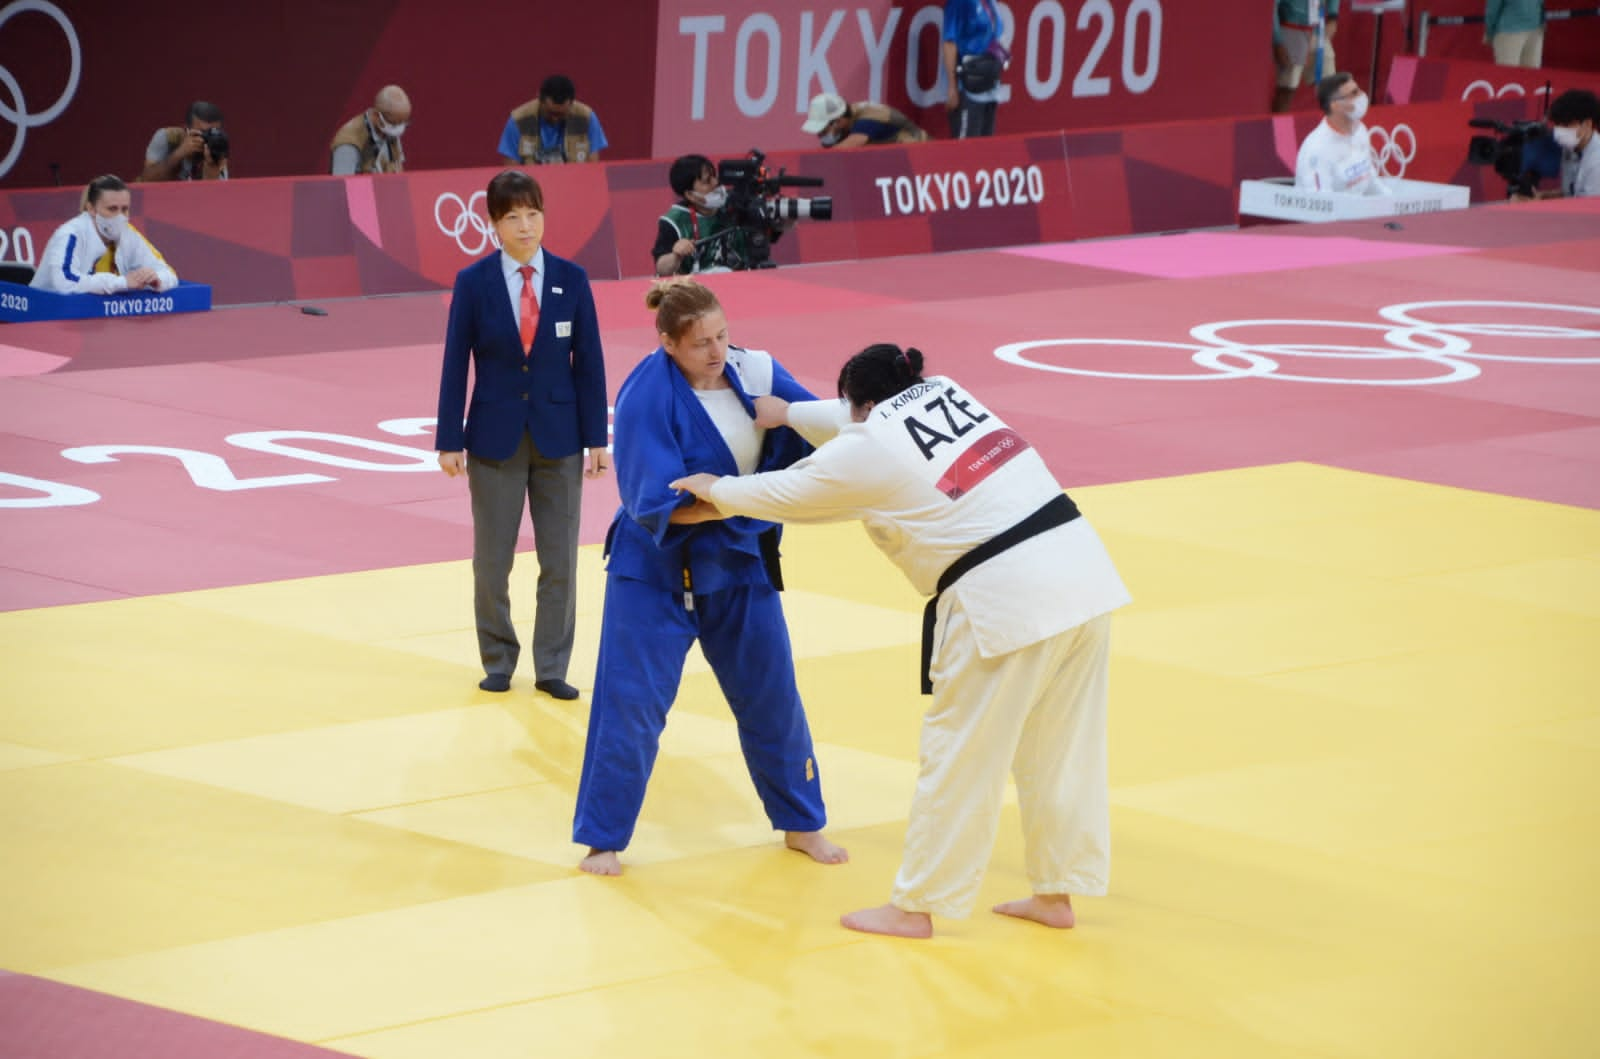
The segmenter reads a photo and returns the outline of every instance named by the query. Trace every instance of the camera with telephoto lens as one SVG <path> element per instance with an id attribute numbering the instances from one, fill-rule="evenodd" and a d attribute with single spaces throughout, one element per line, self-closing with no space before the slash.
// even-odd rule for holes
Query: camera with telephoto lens
<path id="1" fill-rule="evenodd" d="M 1489 166 L 1508 183 L 1508 194 L 1533 197 L 1539 178 L 1560 176 L 1561 149 L 1549 135 L 1549 129 L 1543 121 L 1527 120 L 1508 123 L 1486 118 L 1469 119 L 1469 126 L 1493 131 L 1495 135 L 1473 136 L 1468 145 L 1468 163 Z"/>
<path id="2" fill-rule="evenodd" d="M 229 150 L 229 140 L 225 131 L 218 126 L 201 130 L 200 134 L 205 148 L 213 162 L 219 164 L 228 158 Z"/>
<path id="3" fill-rule="evenodd" d="M 775 267 L 770 261 L 771 243 L 789 222 L 802 219 L 830 220 L 832 216 L 832 199 L 826 196 L 804 198 L 782 195 L 783 188 L 824 186 L 823 179 L 787 175 L 781 168 L 775 176 L 768 173 L 763 152 L 753 148 L 745 158 L 721 160 L 718 164 L 718 183 L 727 189 L 727 199 L 719 214 L 728 221 L 730 237 L 736 235 L 742 244 L 740 267 L 754 269 Z"/>

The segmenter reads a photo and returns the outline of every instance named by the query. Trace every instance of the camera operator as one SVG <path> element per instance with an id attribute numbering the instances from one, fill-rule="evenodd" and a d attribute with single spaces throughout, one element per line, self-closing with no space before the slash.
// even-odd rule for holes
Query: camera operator
<path id="1" fill-rule="evenodd" d="M 658 277 L 739 268 L 729 240 L 738 238 L 736 234 L 714 239 L 731 226 L 731 221 L 724 211 L 727 199 L 726 190 L 720 187 L 716 166 L 708 157 L 696 154 L 681 156 L 673 162 L 669 172 L 669 186 L 680 198 L 658 219 L 658 233 L 651 252 Z"/>
<path id="2" fill-rule="evenodd" d="M 1560 185 L 1558 189 L 1539 192 L 1537 198 L 1600 196 L 1600 144 L 1595 144 L 1595 130 L 1600 121 L 1600 98 L 1592 91 L 1575 89 L 1565 92 L 1551 103 L 1547 116 L 1551 129 L 1551 137 L 1561 149 Z M 1524 201 L 1523 196 L 1513 196 Z"/>
<path id="3" fill-rule="evenodd" d="M 229 144 L 220 108 L 210 102 L 196 101 L 188 109 L 185 125 L 158 129 L 147 146 L 144 168 L 139 179 L 145 182 L 179 180 L 228 180 Z"/>

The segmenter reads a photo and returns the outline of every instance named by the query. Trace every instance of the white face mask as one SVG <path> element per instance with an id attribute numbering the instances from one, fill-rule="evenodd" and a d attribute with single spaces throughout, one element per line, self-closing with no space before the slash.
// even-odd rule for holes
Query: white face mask
<path id="1" fill-rule="evenodd" d="M 1369 97 L 1364 93 L 1352 98 L 1350 116 L 1353 120 L 1360 121 L 1367 113 L 1369 102 Z"/>
<path id="2" fill-rule="evenodd" d="M 1551 135 L 1556 144 L 1567 150 L 1573 150 L 1577 148 L 1579 140 L 1579 130 L 1574 126 L 1558 126 L 1551 129 Z"/>
<path id="3" fill-rule="evenodd" d="M 128 224 L 128 218 L 120 214 L 105 216 L 94 214 L 96 229 L 104 240 L 109 243 L 119 242 L 126 231 Z"/>
<path id="4" fill-rule="evenodd" d="M 820 135 L 820 143 L 822 147 L 831 147 L 840 142 L 843 137 L 838 133 L 832 132 L 828 132 Z"/>
<path id="5" fill-rule="evenodd" d="M 718 187 L 702 195 L 702 203 L 708 210 L 717 210 L 723 208 L 727 200 L 726 188 Z"/>
<path id="6" fill-rule="evenodd" d="M 379 113 L 375 122 L 377 132 L 386 137 L 397 139 L 403 135 L 408 126 L 408 122 L 402 122 L 395 124 L 390 123 Z"/>

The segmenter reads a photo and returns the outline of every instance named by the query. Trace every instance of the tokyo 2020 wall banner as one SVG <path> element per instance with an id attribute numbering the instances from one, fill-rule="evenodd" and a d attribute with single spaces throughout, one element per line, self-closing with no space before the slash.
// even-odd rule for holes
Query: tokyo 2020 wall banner
<path id="1" fill-rule="evenodd" d="M 867 0 L 850 3 L 792 3 L 775 0 L 661 0 L 657 32 L 653 152 L 656 156 L 812 147 L 816 139 L 800 131 L 808 101 L 819 92 L 835 92 L 850 100 L 875 100 L 905 111 L 935 136 L 947 136 L 944 77 L 939 57 L 943 4 Z M 1001 0 L 1013 60 L 1003 80 L 997 131 L 1016 132 L 1238 115 L 1263 108 L 1262 77 L 1239 76 L 1237 72 L 1269 69 L 1271 22 L 1259 0 Z"/>

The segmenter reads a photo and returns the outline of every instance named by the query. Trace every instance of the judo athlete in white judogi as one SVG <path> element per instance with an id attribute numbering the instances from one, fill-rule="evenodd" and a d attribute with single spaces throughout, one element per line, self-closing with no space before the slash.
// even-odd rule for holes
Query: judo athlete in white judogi
<path id="1" fill-rule="evenodd" d="M 785 470 L 739 477 L 698 475 L 676 482 L 725 514 L 795 522 L 862 520 L 871 539 L 931 601 L 925 619 L 924 680 L 934 695 L 922 731 L 920 772 L 899 871 L 889 904 L 842 917 L 850 929 L 909 937 L 931 936 L 931 916 L 964 917 L 971 911 L 995 839 L 1009 770 L 1017 785 L 1032 896 L 996 906 L 995 911 L 1062 928 L 1075 923 L 1070 895 L 1102 895 L 1107 891 L 1110 853 L 1106 736 L 1109 613 L 1131 600 L 1098 536 L 1030 445 L 962 386 L 946 378 L 923 379 L 921 353 L 878 344 L 853 357 L 840 375 L 841 402 L 758 402 L 759 422 L 787 422 L 813 440 L 836 431 L 814 454 Z"/>
<path id="2" fill-rule="evenodd" d="M 672 489 L 668 483 L 688 473 L 707 471 L 730 476 L 790 465 L 810 448 L 789 428 L 757 429 L 752 398 L 763 395 L 809 400 L 811 396 L 767 353 L 730 347 L 725 317 L 711 291 L 693 280 L 665 281 L 649 293 L 663 344 L 636 367 L 619 392 L 615 413 L 615 461 L 622 504 L 607 535 L 608 565 L 600 648 L 573 831 L 574 841 L 590 848 L 579 867 L 594 874 L 613 875 L 622 871 L 618 854 L 631 839 L 689 648 L 697 639 L 735 716 L 745 762 L 773 828 L 786 832 L 786 844 L 824 863 L 843 863 L 847 854 L 822 835 L 826 817 L 811 736 L 795 680 L 789 635 L 778 594 L 777 539 L 781 527 L 753 518 L 723 519 L 716 510 Z"/>

